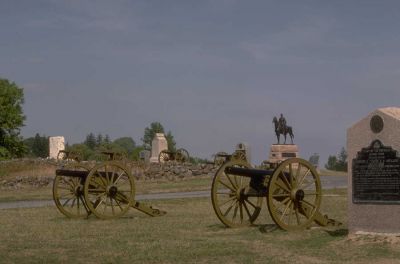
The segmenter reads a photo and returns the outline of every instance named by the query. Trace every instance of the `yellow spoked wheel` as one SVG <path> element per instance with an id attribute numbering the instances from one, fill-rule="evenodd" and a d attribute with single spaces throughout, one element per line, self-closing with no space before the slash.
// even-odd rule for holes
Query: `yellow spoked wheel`
<path id="1" fill-rule="evenodd" d="M 72 177 L 68 176 L 56 175 L 53 184 L 53 199 L 57 208 L 61 213 L 70 218 L 84 218 L 88 216 L 90 212 L 87 207 L 84 198 L 84 178 L 78 177 Z M 88 171 L 88 168 L 81 164 L 75 163 L 77 164 L 70 164 L 63 168 L 74 171 Z"/>
<path id="2" fill-rule="evenodd" d="M 225 152 L 219 152 L 215 154 L 214 161 L 214 165 L 219 166 L 220 166 L 226 161 L 227 157 L 228 154 Z"/>
<path id="3" fill-rule="evenodd" d="M 288 231 L 295 230 L 301 230 L 310 226 L 314 219 L 315 214 L 319 209 L 321 201 L 321 185 L 319 176 L 314 167 L 310 163 L 305 160 L 297 158 L 294 158 L 283 161 L 274 172 L 269 182 L 267 199 L 268 207 L 271 216 L 275 223 L 281 228 Z"/>
<path id="4" fill-rule="evenodd" d="M 84 189 L 84 196 L 88 207 L 93 214 L 102 219 L 107 219 L 119 217 L 125 214 L 134 201 L 135 191 L 134 180 L 129 170 L 119 162 L 115 161 L 108 161 L 98 165 L 91 170 L 85 182 Z"/>
<path id="5" fill-rule="evenodd" d="M 250 168 L 249 164 L 243 160 L 236 160 L 232 161 L 229 161 L 225 163 L 219 168 L 214 177 L 211 191 L 212 205 L 217 216 L 222 223 L 228 227 L 238 227 L 251 225 L 257 218 L 261 210 L 262 202 L 262 197 L 251 196 L 249 193 L 250 187 L 250 177 L 239 176 L 230 174 L 224 171 L 228 167 L 234 166 L 232 167 Z"/>
<path id="6" fill-rule="evenodd" d="M 247 160 L 245 153 L 242 151 L 238 150 L 236 151 L 235 151 L 232 155 L 231 159 L 238 160 L 248 161 Z"/>
<path id="7" fill-rule="evenodd" d="M 170 157 L 170 155 L 168 151 L 166 150 L 164 150 L 160 152 L 158 159 L 160 163 L 162 163 L 167 162 L 171 160 Z"/>
<path id="8" fill-rule="evenodd" d="M 184 162 L 188 162 L 189 160 L 189 155 L 188 151 L 182 148 L 180 149 L 178 149 L 176 153 L 176 161 L 184 163 Z"/>

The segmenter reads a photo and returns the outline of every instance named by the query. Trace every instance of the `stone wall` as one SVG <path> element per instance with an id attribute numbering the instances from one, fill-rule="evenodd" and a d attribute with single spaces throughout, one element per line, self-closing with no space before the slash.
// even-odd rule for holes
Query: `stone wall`
<path id="1" fill-rule="evenodd" d="M 171 181 L 187 178 L 201 176 L 208 176 L 213 177 L 214 173 L 219 168 L 211 164 L 192 164 L 188 163 L 182 164 L 173 162 L 169 162 L 163 164 L 151 163 L 146 167 L 137 170 L 133 169 L 133 174 L 135 178 L 139 180 L 160 179 L 167 179 Z"/>
<path id="2" fill-rule="evenodd" d="M 1 168 L 10 167 L 23 167 L 24 169 L 22 170 L 11 172 L 0 170 L 0 189 L 22 189 L 26 187 L 31 187 L 36 188 L 52 185 L 55 176 L 54 173 L 57 167 L 57 164 L 48 160 L 40 159 L 25 159 L 21 160 L 15 160 L 7 162 L 0 162 Z M 146 165 L 133 163 L 129 165 L 132 170 L 132 174 L 137 181 L 148 180 L 157 180 L 176 181 L 188 178 L 195 177 L 206 176 L 212 178 L 215 172 L 218 168 L 212 164 L 193 164 L 187 163 L 183 164 L 172 162 L 162 164 L 152 163 Z"/>

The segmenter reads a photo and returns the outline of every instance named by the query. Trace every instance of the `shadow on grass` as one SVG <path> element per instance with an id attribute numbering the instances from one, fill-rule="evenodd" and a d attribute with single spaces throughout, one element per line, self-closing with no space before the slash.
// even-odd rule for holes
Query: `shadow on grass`
<path id="1" fill-rule="evenodd" d="M 347 236 L 349 232 L 348 229 L 339 229 L 335 230 L 326 230 L 324 231 L 330 235 L 330 236 L 335 237 L 342 237 Z"/>
<path id="2" fill-rule="evenodd" d="M 261 233 L 269 233 L 273 232 L 277 230 L 281 230 L 277 225 L 273 224 L 268 224 L 264 225 L 259 225 L 259 229 Z"/>

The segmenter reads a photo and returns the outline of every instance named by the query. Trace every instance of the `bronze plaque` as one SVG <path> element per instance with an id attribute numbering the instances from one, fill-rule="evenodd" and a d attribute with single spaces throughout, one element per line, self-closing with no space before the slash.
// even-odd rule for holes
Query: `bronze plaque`
<path id="1" fill-rule="evenodd" d="M 370 126 L 371 130 L 375 133 L 378 133 L 382 131 L 384 126 L 384 123 L 382 118 L 379 115 L 375 115 L 371 118 L 370 122 Z"/>
<path id="2" fill-rule="evenodd" d="M 353 203 L 383 203 L 385 204 L 400 203 L 400 159 L 397 155 L 397 151 L 388 146 L 384 146 L 379 140 L 374 140 L 370 146 L 361 150 L 353 160 L 352 165 L 352 171 Z"/>
<path id="3" fill-rule="evenodd" d="M 283 159 L 284 158 L 295 158 L 296 157 L 296 153 L 284 152 L 282 154 Z"/>

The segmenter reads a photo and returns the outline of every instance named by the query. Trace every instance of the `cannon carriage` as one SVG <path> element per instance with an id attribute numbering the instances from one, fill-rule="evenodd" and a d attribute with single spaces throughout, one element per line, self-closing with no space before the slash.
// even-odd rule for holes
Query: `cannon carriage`
<path id="1" fill-rule="evenodd" d="M 228 227 L 239 227 L 253 224 L 260 214 L 262 207 L 263 200 L 265 199 L 272 220 L 281 228 L 285 230 L 301 230 L 307 228 L 314 222 L 322 226 L 333 225 L 340 225 L 340 223 L 321 213 L 320 209 L 322 194 L 320 178 L 314 166 L 305 160 L 298 158 L 292 158 L 284 161 L 272 169 L 253 169 L 247 161 L 235 159 L 225 162 L 217 171 L 213 179 L 211 193 L 212 204 L 215 212 L 220 221 Z"/>
<path id="2" fill-rule="evenodd" d="M 175 151 L 163 150 L 162 150 L 159 155 L 158 159 L 160 163 L 172 161 L 180 162 L 181 163 L 188 162 L 190 157 L 188 151 L 182 148 L 179 149 Z"/>
<path id="3" fill-rule="evenodd" d="M 86 218 L 92 214 L 101 219 L 107 219 L 119 217 L 123 215 L 132 207 L 151 216 L 160 216 L 165 214 L 166 212 L 151 207 L 135 200 L 135 183 L 130 169 L 119 154 L 111 152 L 105 152 L 103 154 L 108 156 L 108 160 L 95 164 L 73 161 L 62 163 L 62 166 L 56 170 L 56 176 L 53 185 L 53 198 L 57 208 L 61 213 L 70 218 Z M 71 153 L 64 152 L 66 157 L 71 157 Z"/>

